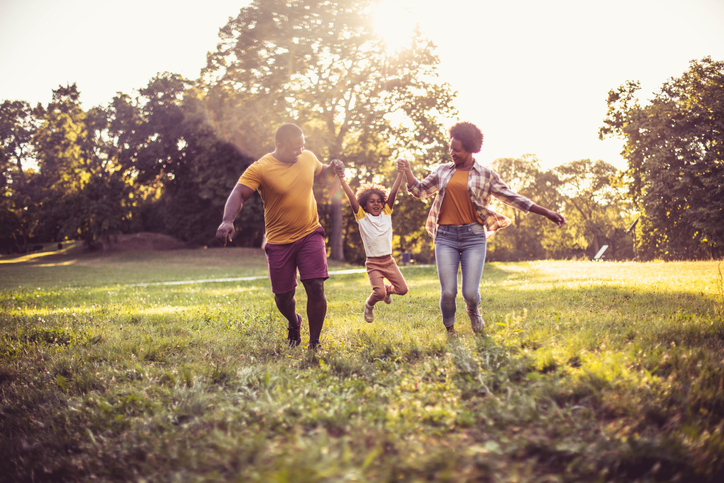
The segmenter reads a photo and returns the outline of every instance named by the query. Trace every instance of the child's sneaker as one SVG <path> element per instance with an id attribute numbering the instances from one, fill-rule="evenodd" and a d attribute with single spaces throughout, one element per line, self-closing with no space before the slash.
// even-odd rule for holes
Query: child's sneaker
<path id="1" fill-rule="evenodd" d="M 389 304 L 391 304 L 392 300 L 391 298 L 391 294 L 389 293 L 387 293 L 384 299 L 384 303 Z"/>
<path id="2" fill-rule="evenodd" d="M 478 334 L 483 332 L 485 327 L 485 323 L 477 309 L 473 313 L 470 308 L 466 305 L 466 310 L 471 322 L 471 326 L 474 333 Z"/>
<path id="3" fill-rule="evenodd" d="M 364 311 L 364 318 L 366 322 L 371 323 L 373 322 L 374 318 L 373 310 L 373 306 L 369 306 L 366 302 L 365 304 Z"/>

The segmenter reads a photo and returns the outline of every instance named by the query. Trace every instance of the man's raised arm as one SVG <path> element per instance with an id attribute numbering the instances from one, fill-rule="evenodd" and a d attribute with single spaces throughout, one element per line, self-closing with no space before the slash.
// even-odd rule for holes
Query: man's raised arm
<path id="1" fill-rule="evenodd" d="M 339 169 L 344 170 L 344 165 L 342 161 L 337 159 L 333 159 L 328 165 L 323 164 L 323 167 L 319 175 L 316 176 L 315 181 L 318 181 L 322 183 L 327 183 L 331 181 L 338 172 Z"/>

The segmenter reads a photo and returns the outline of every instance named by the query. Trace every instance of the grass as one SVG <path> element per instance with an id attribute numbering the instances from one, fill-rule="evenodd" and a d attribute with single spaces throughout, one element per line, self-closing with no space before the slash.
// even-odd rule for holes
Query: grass
<path id="1" fill-rule="evenodd" d="M 267 275 L 267 265 L 262 250 L 247 248 L 207 249 L 186 249 L 163 251 L 149 251 L 121 252 L 106 257 L 99 252 L 83 253 L 80 244 L 66 244 L 62 250 L 36 253 L 24 255 L 0 256 L 0 290 L 15 290 L 21 288 L 37 288 L 103 286 L 112 286 L 118 284 L 151 283 L 186 280 L 202 280 Z"/>
<path id="2" fill-rule="evenodd" d="M 325 283 L 329 306 L 319 352 L 285 347 L 285 323 L 275 308 L 267 279 L 164 285 L 137 285 L 150 282 L 257 276 L 265 273 L 265 260 L 259 250 L 226 249 L 125 254 L 106 258 L 59 254 L 37 258 L 0 257 L 0 472 L 10 481 L 173 481 L 721 481 L 724 471 L 724 293 L 719 262 L 657 263 L 532 262 L 487 264 L 481 289 L 488 335 L 475 337 L 465 319 L 463 301 L 458 301 L 458 339 L 447 339 L 438 310 L 439 287 L 434 267 L 404 267 L 411 293 L 377 306 L 375 323 L 364 323 L 360 309 L 369 289 L 365 274 L 335 274 Z M 304 313 L 306 296 L 299 290 L 299 312 Z"/>

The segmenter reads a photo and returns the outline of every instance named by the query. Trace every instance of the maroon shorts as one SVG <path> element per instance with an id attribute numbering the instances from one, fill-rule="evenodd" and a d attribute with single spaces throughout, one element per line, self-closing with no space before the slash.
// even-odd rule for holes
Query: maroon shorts
<path id="1" fill-rule="evenodd" d="M 326 280 L 328 278 L 327 259 L 324 228 L 318 227 L 315 231 L 304 237 L 289 244 L 266 244 L 265 249 L 273 293 L 280 294 L 293 290 L 297 285 L 297 268 L 302 281 L 321 278 Z"/>

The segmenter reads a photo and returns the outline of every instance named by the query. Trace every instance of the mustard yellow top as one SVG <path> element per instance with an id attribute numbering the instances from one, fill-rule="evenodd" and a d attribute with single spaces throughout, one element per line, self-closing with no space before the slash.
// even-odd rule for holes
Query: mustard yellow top
<path id="1" fill-rule="evenodd" d="M 467 188 L 468 182 L 469 171 L 464 171 L 456 170 L 447 185 L 438 218 L 438 225 L 461 225 L 470 224 L 476 222 L 482 223 L 472 202 Z"/>
<path id="2" fill-rule="evenodd" d="M 296 163 L 285 163 L 268 154 L 249 166 L 239 179 L 238 183 L 248 187 L 253 190 L 258 190 L 264 203 L 264 213 L 267 243 L 274 244 L 289 244 L 306 236 L 320 226 L 315 198 L 312 189 L 315 176 L 321 173 L 323 166 L 313 153 L 305 150 L 299 157 Z"/>

